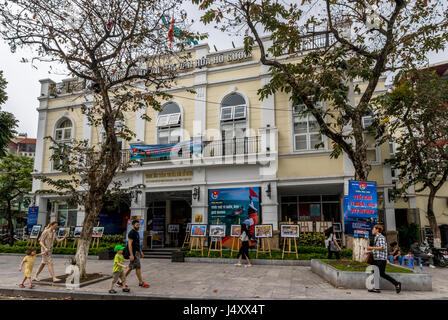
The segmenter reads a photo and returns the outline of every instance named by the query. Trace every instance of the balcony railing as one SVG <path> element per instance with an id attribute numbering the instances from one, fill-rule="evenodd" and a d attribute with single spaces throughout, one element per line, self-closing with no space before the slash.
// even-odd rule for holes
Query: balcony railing
<path id="1" fill-rule="evenodd" d="M 157 154 L 136 160 L 131 160 L 131 154 L 129 149 L 122 151 L 122 160 L 123 164 L 128 164 L 129 162 L 140 163 L 173 160 L 178 160 L 193 159 L 196 155 L 203 158 L 208 158 L 247 155 L 260 153 L 261 149 L 261 140 L 259 136 L 254 136 L 252 137 L 236 138 L 225 140 L 221 140 L 203 141 L 197 145 L 189 144 L 180 144 L 180 148 L 176 149 L 176 151 L 170 153 L 169 156 L 157 156 Z"/>
<path id="2" fill-rule="evenodd" d="M 336 40 L 332 32 L 326 31 L 317 31 L 319 32 L 314 32 L 308 35 L 308 34 L 301 37 L 301 47 L 299 52 L 303 52 L 322 49 L 326 48 L 330 46 L 336 42 Z M 283 51 L 283 54 L 288 54 L 293 52 L 288 52 L 288 48 Z"/>

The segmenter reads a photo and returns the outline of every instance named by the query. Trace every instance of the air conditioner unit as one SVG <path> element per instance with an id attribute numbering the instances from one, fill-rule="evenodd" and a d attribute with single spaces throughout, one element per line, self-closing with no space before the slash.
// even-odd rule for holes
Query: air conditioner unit
<path id="1" fill-rule="evenodd" d="M 369 127 L 373 122 L 373 118 L 370 116 L 364 116 L 366 117 L 362 117 L 362 127 L 365 129 Z"/>

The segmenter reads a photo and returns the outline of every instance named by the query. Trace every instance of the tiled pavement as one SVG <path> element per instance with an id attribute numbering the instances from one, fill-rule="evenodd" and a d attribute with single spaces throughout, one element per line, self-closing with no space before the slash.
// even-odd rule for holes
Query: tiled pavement
<path id="1" fill-rule="evenodd" d="M 404 291 L 398 295 L 392 290 L 384 290 L 381 294 L 369 293 L 365 290 L 336 288 L 312 272 L 310 267 L 298 266 L 282 266 L 258 265 L 248 268 L 225 264 L 197 263 L 173 263 L 169 260 L 143 259 L 142 264 L 143 279 L 152 286 L 146 289 L 139 287 L 134 271 L 128 276 L 128 283 L 133 294 L 140 294 L 179 298 L 236 299 L 324 299 L 328 300 L 345 299 L 448 299 L 448 268 L 424 268 L 423 272 L 431 273 L 433 281 L 433 292 Z M 0 287 L 16 287 L 23 277 L 23 272 L 19 272 L 19 265 L 22 257 L 14 256 L 0 255 Z M 96 260 L 88 260 L 88 273 L 101 272 L 107 274 L 112 271 L 112 261 Z M 107 280 L 78 289 L 78 290 L 106 294 L 111 280 Z M 67 263 L 66 259 L 54 258 L 54 265 L 57 276 L 63 274 Z M 37 285 L 36 289 L 51 289 L 68 290 L 62 288 Z M 46 267 L 41 274 L 41 278 L 47 278 L 49 273 Z M 37 268 L 41 258 L 37 258 L 33 273 Z"/>

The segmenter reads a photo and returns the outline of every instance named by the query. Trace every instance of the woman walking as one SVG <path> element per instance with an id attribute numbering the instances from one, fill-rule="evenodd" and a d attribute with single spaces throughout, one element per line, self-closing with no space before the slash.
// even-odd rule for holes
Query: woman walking
<path id="1" fill-rule="evenodd" d="M 242 223 L 244 224 L 241 224 L 241 232 L 240 239 L 242 243 L 242 245 L 239 252 L 237 257 L 239 258 L 238 262 L 235 266 L 240 266 L 243 264 L 241 264 L 243 256 L 247 259 L 247 263 L 246 267 L 250 267 L 252 266 L 250 261 L 248 252 L 249 248 L 249 231 L 246 223 Z"/>
<path id="2" fill-rule="evenodd" d="M 53 266 L 52 257 L 53 245 L 55 240 L 60 242 L 66 239 L 69 233 L 66 233 L 64 238 L 57 239 L 56 235 L 56 231 L 58 228 L 58 222 L 53 221 L 46 227 L 39 240 L 41 247 L 42 257 L 42 261 L 34 277 L 33 276 L 33 281 L 39 281 L 38 276 L 47 263 L 51 277 L 52 275 L 53 282 L 57 282 L 61 280 L 55 276 Z"/>
<path id="3" fill-rule="evenodd" d="M 340 254 L 341 248 L 338 243 L 336 237 L 335 237 L 333 228 L 332 226 L 326 230 L 325 231 L 325 235 L 327 238 L 326 242 L 326 246 L 328 249 L 328 255 L 327 259 L 331 259 L 333 255 L 333 252 L 336 256 L 336 259 L 340 260 Z"/>
<path id="4" fill-rule="evenodd" d="M 368 246 L 366 250 L 373 250 L 373 265 L 375 265 L 379 268 L 380 276 L 385 279 L 392 283 L 395 287 L 397 293 L 401 292 L 401 283 L 397 281 L 390 276 L 385 273 L 386 266 L 387 262 L 387 245 L 385 237 L 382 234 L 383 230 L 382 226 L 377 224 L 372 228 L 372 233 L 375 237 L 374 242 L 374 246 Z M 379 293 L 381 291 L 377 288 L 367 291 Z"/>

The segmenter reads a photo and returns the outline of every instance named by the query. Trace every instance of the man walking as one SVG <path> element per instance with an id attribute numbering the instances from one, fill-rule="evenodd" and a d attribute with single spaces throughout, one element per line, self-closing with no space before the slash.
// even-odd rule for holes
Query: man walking
<path id="1" fill-rule="evenodd" d="M 141 266 L 140 259 L 144 257 L 143 251 L 140 246 L 140 239 L 138 231 L 140 227 L 140 223 L 139 220 L 132 220 L 132 229 L 128 235 L 128 243 L 129 257 L 130 261 L 129 268 L 126 272 L 125 277 L 127 277 L 131 271 L 135 269 L 139 284 L 140 287 L 149 288 L 149 284 L 143 281 L 141 273 Z"/>

